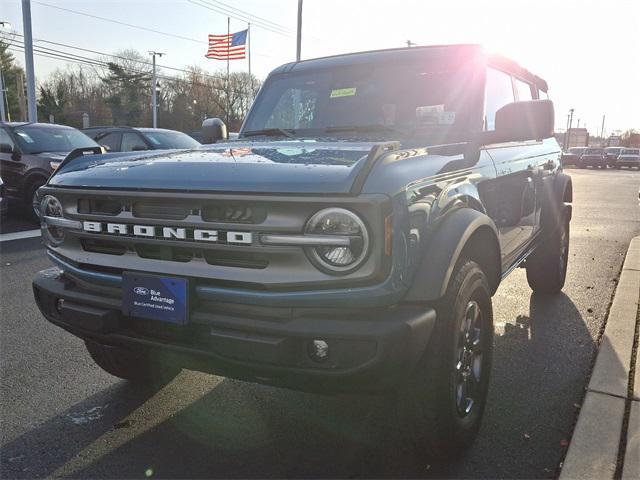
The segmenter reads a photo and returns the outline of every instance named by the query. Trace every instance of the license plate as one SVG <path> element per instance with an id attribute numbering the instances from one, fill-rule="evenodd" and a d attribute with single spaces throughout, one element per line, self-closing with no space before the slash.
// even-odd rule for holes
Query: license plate
<path id="1" fill-rule="evenodd" d="M 124 272 L 123 277 L 123 310 L 124 315 L 165 322 L 178 325 L 186 325 L 188 318 L 188 284 L 187 279 L 172 277 Z"/>

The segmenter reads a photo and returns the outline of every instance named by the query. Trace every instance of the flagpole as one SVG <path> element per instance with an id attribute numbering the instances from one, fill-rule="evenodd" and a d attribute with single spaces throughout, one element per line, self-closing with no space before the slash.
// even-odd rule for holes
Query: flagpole
<path id="1" fill-rule="evenodd" d="M 253 93 L 253 82 L 251 74 L 251 32 L 250 28 L 252 24 L 248 23 L 247 35 L 248 39 L 247 43 L 248 43 L 247 47 L 248 53 L 248 68 L 250 84 L 250 90 L 251 88 L 250 94 L 252 97 Z"/>
<path id="2" fill-rule="evenodd" d="M 227 53 L 227 86 L 226 90 L 227 102 L 227 128 L 230 128 L 230 80 L 230 47 L 231 43 L 230 28 L 230 17 L 228 17 L 228 30 Z"/>

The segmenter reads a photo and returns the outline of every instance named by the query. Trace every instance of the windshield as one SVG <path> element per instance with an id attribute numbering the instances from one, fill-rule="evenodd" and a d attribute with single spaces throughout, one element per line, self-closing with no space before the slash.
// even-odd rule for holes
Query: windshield
<path id="1" fill-rule="evenodd" d="M 621 155 L 640 155 L 640 149 L 626 149 L 621 152 Z"/>
<path id="2" fill-rule="evenodd" d="M 242 132 L 243 136 L 261 133 L 280 134 L 284 136 L 382 136 L 394 138 L 409 136 L 414 133 L 462 131 L 468 127 L 470 106 L 476 89 L 469 88 L 471 77 L 462 71 L 433 71 L 419 65 L 403 65 L 390 67 L 386 65 L 363 65 L 315 71 L 311 73 L 293 73 L 276 76 L 267 82 Z"/>
<path id="3" fill-rule="evenodd" d="M 67 128 L 48 126 L 44 127 L 27 125 L 20 127 L 14 128 L 13 131 L 16 136 L 21 151 L 28 154 L 33 154 L 45 152 L 69 152 L 77 148 L 98 147 L 97 143 L 83 133 L 72 128 Z"/>
<path id="4" fill-rule="evenodd" d="M 201 147 L 201 144 L 191 137 L 181 132 L 169 132 L 165 131 L 149 132 L 144 131 L 143 134 L 154 147 L 156 149 L 189 149 Z"/>
<path id="5" fill-rule="evenodd" d="M 590 148 L 585 151 L 585 154 L 601 154 L 603 153 L 603 149 L 594 148 Z"/>
<path id="6" fill-rule="evenodd" d="M 606 151 L 607 154 L 617 154 L 622 150 L 619 148 L 615 148 L 616 147 L 612 148 L 607 148 Z"/>

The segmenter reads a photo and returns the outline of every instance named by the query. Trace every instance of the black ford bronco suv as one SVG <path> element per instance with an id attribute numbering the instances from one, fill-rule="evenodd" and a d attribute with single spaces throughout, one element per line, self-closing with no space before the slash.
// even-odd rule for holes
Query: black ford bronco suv
<path id="1" fill-rule="evenodd" d="M 456 45 L 364 52 L 281 65 L 268 76 L 235 142 L 210 145 L 194 150 L 69 156 L 41 190 L 42 228 L 48 255 L 56 267 L 39 273 L 33 283 L 35 299 L 46 319 L 83 339 L 92 357 L 107 373 L 141 382 L 174 376 L 182 367 L 255 382 L 315 392 L 379 392 L 389 401 L 393 423 L 421 452 L 448 458 L 460 453 L 473 442 L 485 405 L 492 359 L 492 298 L 502 279 L 518 266 L 525 267 L 529 284 L 537 293 L 554 294 L 563 287 L 566 272 L 572 195 L 572 182 L 559 165 L 561 151 L 553 135 L 554 115 L 552 102 L 540 98 L 547 82 L 507 59 L 488 55 L 477 45 Z M 217 121 L 213 136 L 224 137 L 225 125 Z"/>

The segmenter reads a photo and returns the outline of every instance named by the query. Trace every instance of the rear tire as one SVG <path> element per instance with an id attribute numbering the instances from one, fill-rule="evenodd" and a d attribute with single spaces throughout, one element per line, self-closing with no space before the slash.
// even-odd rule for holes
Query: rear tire
<path id="1" fill-rule="evenodd" d="M 535 293 L 554 294 L 559 293 L 565 284 L 568 258 L 570 227 L 569 222 L 569 216 L 564 206 L 556 226 L 529 257 L 526 261 L 526 271 L 528 284 Z"/>
<path id="2" fill-rule="evenodd" d="M 108 373 L 119 378 L 142 384 L 165 384 L 172 380 L 180 372 L 180 368 L 168 366 L 160 363 L 154 362 L 142 355 L 120 347 L 109 346 L 86 340 L 85 345 L 90 355 L 97 365 Z"/>
<path id="3" fill-rule="evenodd" d="M 491 297 L 487 279 L 479 265 L 472 261 L 462 260 L 455 270 L 446 294 L 436 305 L 437 317 L 431 340 L 423 357 L 407 381 L 397 393 L 394 402 L 401 436 L 408 440 L 420 456 L 425 455 L 435 460 L 451 460 L 462 455 L 472 444 L 479 430 L 484 410 L 490 375 L 493 343 L 493 323 Z"/>

